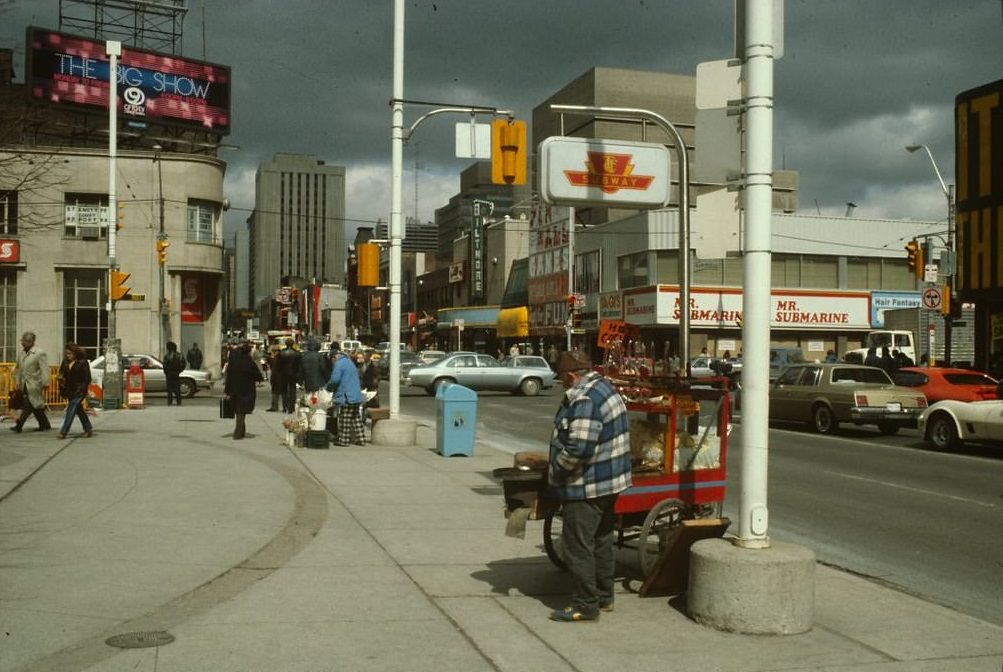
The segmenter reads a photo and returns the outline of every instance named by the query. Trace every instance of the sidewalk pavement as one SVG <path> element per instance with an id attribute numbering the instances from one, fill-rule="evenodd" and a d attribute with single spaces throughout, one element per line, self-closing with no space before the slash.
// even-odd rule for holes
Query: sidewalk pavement
<path id="1" fill-rule="evenodd" d="M 636 579 L 619 584 L 615 611 L 595 623 L 559 623 L 548 620 L 549 611 L 566 605 L 570 579 L 551 565 L 542 550 L 542 523 L 530 522 L 525 540 L 505 537 L 502 492 L 491 471 L 512 464 L 512 454 L 478 443 L 472 457 L 442 457 L 435 452 L 434 418 L 419 418 L 416 447 L 284 448 L 282 414 L 259 411 L 248 419 L 248 439 L 231 440 L 232 421 L 218 421 L 215 407 L 188 405 L 100 412 L 92 439 L 81 438 L 78 424 L 67 441 L 55 440 L 55 432 L 13 434 L 0 425 L 0 536 L 2 542 L 0 670 L 314 671 L 521 672 L 640 670 L 879 672 L 1000 672 L 1003 667 L 1003 629 L 820 564 L 817 568 L 814 628 L 802 635 L 769 637 L 724 633 L 691 622 L 679 598 L 639 598 Z M 112 635 L 166 631 L 175 641 L 153 648 L 116 648 L 104 643 Z M 620 567 L 630 569 L 632 557 L 624 554 Z"/>

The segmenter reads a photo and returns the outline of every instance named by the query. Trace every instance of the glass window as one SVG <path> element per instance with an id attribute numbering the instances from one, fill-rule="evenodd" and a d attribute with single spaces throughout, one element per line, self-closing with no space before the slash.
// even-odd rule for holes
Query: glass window
<path id="1" fill-rule="evenodd" d="M 836 257 L 825 257 L 805 255 L 801 257 L 801 287 L 829 289 L 838 287 L 838 263 Z"/>
<path id="2" fill-rule="evenodd" d="M 4 191 L 0 190 L 0 234 L 9 235 L 17 233 L 17 224 L 18 206 L 17 198 L 18 192 L 14 190 Z"/>
<path id="3" fill-rule="evenodd" d="M 656 254 L 656 282 L 660 284 L 678 284 L 678 255 L 676 250 L 659 250 Z"/>
<path id="4" fill-rule="evenodd" d="M 16 354 L 19 343 L 19 336 L 16 331 L 16 306 L 17 273 L 12 270 L 0 271 L 0 361 L 9 362 L 16 362 Z"/>
<path id="5" fill-rule="evenodd" d="M 81 346 L 87 353 L 87 358 L 93 361 L 100 353 L 101 345 L 107 337 L 108 314 L 104 307 L 107 300 L 106 273 L 100 270 L 81 270 L 68 271 L 64 273 L 63 311 L 64 315 L 64 343 L 72 342 Z"/>
<path id="6" fill-rule="evenodd" d="M 625 255 L 618 258 L 618 284 L 620 289 L 625 289 L 634 287 L 645 286 L 649 284 L 648 271 L 648 251 L 643 251 L 633 254 Z"/>
<path id="7" fill-rule="evenodd" d="M 108 199 L 107 194 L 81 194 L 67 193 L 64 200 L 64 234 L 68 237 L 87 239 L 103 239 L 107 237 L 107 230 L 109 218 Z"/>
<path id="8" fill-rule="evenodd" d="M 218 206 L 214 203 L 207 201 L 189 200 L 188 205 L 187 238 L 188 242 L 199 242 L 210 243 L 214 242 L 214 225 L 217 218 Z"/>

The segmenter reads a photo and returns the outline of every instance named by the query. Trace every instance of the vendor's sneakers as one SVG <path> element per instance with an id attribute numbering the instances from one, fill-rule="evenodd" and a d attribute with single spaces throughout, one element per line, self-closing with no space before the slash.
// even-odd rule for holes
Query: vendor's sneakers
<path id="1" fill-rule="evenodd" d="M 555 621 L 564 622 L 598 621 L 600 615 L 599 611 L 592 613 L 582 612 L 571 606 L 562 609 L 553 611 L 550 615 L 550 619 Z"/>

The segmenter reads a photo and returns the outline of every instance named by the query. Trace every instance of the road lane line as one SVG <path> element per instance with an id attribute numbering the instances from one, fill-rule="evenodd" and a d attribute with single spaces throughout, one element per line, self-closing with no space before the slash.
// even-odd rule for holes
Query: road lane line
<path id="1" fill-rule="evenodd" d="M 971 503 L 988 508 L 995 508 L 997 505 L 993 503 L 982 502 L 968 498 L 950 495 L 933 491 L 901 485 L 895 483 L 848 474 L 840 472 L 826 471 L 825 473 L 844 477 L 845 478 L 883 485 L 894 488 L 931 495 L 938 496 L 954 500 Z"/>

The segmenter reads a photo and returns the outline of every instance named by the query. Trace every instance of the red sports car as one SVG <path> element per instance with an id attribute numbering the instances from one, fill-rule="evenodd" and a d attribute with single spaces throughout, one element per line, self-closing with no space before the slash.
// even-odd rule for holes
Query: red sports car
<path id="1" fill-rule="evenodd" d="M 944 400 L 975 401 L 996 399 L 997 380 L 983 373 L 967 369 L 932 367 L 904 367 L 893 372 L 892 378 L 896 385 L 911 387 L 923 392 L 926 396 L 929 404 Z"/>

